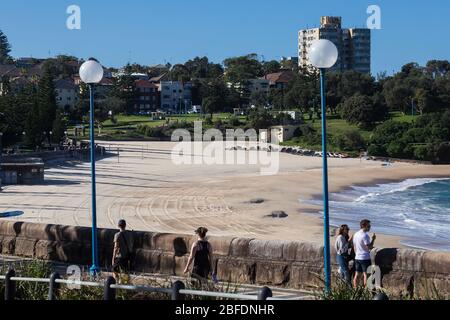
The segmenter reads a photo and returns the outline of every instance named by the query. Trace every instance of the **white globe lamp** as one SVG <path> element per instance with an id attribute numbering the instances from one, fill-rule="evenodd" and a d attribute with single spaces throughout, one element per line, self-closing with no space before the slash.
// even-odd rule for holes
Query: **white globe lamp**
<path id="1" fill-rule="evenodd" d="M 309 60 L 312 65 L 320 69 L 327 69 L 333 67 L 337 61 L 338 57 L 338 50 L 334 43 L 328 40 L 324 39 L 320 39 L 313 42 L 310 48 L 309 55 Z"/>
<path id="2" fill-rule="evenodd" d="M 95 84 L 100 82 L 103 78 L 103 68 L 101 64 L 94 60 L 88 60 L 81 65 L 79 72 L 80 77 L 83 82 L 87 84 Z"/>

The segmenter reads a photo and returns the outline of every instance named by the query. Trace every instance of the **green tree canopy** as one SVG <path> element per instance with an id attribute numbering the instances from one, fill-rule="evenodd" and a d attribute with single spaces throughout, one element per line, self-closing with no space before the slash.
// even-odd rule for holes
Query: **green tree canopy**
<path id="1" fill-rule="evenodd" d="M 12 61 L 12 59 L 9 54 L 10 54 L 11 50 L 11 46 L 9 43 L 7 36 L 0 29 L 0 64 L 4 64 L 11 63 Z"/>
<path id="2" fill-rule="evenodd" d="M 243 83 L 247 80 L 257 78 L 263 76 L 263 67 L 261 63 L 256 59 L 256 55 L 252 54 L 251 55 L 229 58 L 224 60 L 225 70 L 225 74 L 226 80 L 232 83 Z"/>
<path id="3" fill-rule="evenodd" d="M 342 118 L 353 124 L 356 124 L 363 128 L 372 128 L 376 123 L 384 121 L 388 116 L 388 109 L 381 96 L 377 95 L 373 97 L 365 95 L 357 94 L 349 98 L 339 105 L 339 108 Z"/>

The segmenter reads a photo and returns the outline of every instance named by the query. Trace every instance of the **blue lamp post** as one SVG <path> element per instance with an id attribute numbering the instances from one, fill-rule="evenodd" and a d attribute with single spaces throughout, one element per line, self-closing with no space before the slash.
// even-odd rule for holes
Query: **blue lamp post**
<path id="1" fill-rule="evenodd" d="M 316 41 L 311 45 L 309 55 L 309 60 L 312 65 L 320 70 L 321 98 L 322 137 L 323 169 L 323 186 L 324 226 L 324 260 L 325 288 L 328 293 L 331 288 L 331 273 L 330 250 L 329 212 L 328 185 L 328 174 L 327 151 L 326 104 L 326 82 L 325 78 L 326 70 L 332 67 L 336 62 L 338 58 L 338 51 L 335 45 L 330 41 L 325 39 L 321 39 Z"/>
<path id="2" fill-rule="evenodd" d="M 95 163 L 95 154 L 94 109 L 94 85 L 100 82 L 103 77 L 103 68 L 100 63 L 93 59 L 90 59 L 81 65 L 79 72 L 81 80 L 89 86 L 90 98 L 90 146 L 91 170 L 92 204 L 91 208 L 92 214 L 92 265 L 89 272 L 94 276 L 98 274 L 100 270 L 98 260 L 97 228 L 96 203 L 96 186 Z"/>

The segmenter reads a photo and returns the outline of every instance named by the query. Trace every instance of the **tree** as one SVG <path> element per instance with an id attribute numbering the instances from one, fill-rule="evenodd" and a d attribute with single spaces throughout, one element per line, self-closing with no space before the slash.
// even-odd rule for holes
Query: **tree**
<path id="1" fill-rule="evenodd" d="M 428 90 L 421 88 L 417 88 L 419 89 L 415 90 L 414 99 L 417 103 L 416 106 L 420 114 L 438 111 L 437 109 L 436 111 L 437 104 L 435 100 L 435 95 L 434 95 Z"/>
<path id="2" fill-rule="evenodd" d="M 221 65 L 210 62 L 207 57 L 195 57 L 195 58 L 187 61 L 184 65 L 188 71 L 191 79 L 203 79 L 207 78 L 208 79 L 221 77 L 223 74 L 223 69 Z"/>
<path id="3" fill-rule="evenodd" d="M 384 81 L 382 85 L 383 89 L 383 94 L 387 103 L 391 110 L 397 111 L 401 111 L 406 114 L 410 114 L 414 103 L 421 113 L 426 113 L 442 111 L 449 108 L 450 102 L 450 83 L 448 75 L 450 64 L 447 60 L 432 60 L 427 63 L 426 67 L 422 67 L 415 63 L 409 63 L 403 66 L 400 72 Z"/>
<path id="4" fill-rule="evenodd" d="M 221 100 L 219 97 L 215 96 L 209 96 L 203 99 L 203 108 L 205 113 L 209 113 L 212 119 L 214 113 L 215 113 L 219 112 L 222 106 Z"/>
<path id="5" fill-rule="evenodd" d="M 55 119 L 53 122 L 52 135 L 53 142 L 58 143 L 62 140 L 65 135 L 65 133 L 66 129 L 67 129 L 65 120 L 64 120 L 60 111 L 61 110 L 57 110 L 56 114 Z"/>
<path id="6" fill-rule="evenodd" d="M 269 91 L 268 100 L 269 104 L 271 104 L 274 109 L 276 109 L 280 110 L 284 108 L 284 98 L 285 94 L 284 93 L 284 89 L 272 88 Z"/>
<path id="7" fill-rule="evenodd" d="M 135 93 L 135 79 L 129 75 L 123 75 L 118 78 L 114 79 L 114 83 L 112 91 L 110 93 L 110 97 L 115 97 L 121 100 L 125 103 L 125 114 L 131 114 L 135 111 L 134 107 Z"/>
<path id="8" fill-rule="evenodd" d="M 189 71 L 186 67 L 185 65 L 181 64 L 175 64 L 170 71 L 169 76 L 169 78 L 173 81 L 188 82 L 191 78 Z"/>
<path id="9" fill-rule="evenodd" d="M 263 129 L 267 129 L 274 124 L 274 119 L 270 112 L 265 109 L 261 108 L 255 108 L 250 111 L 248 118 L 248 123 L 250 128 L 257 130 Z"/>
<path id="10" fill-rule="evenodd" d="M 250 103 L 255 106 L 258 107 L 264 108 L 268 106 L 268 95 L 264 92 L 260 91 L 256 91 L 252 93 L 250 97 Z"/>
<path id="11" fill-rule="evenodd" d="M 344 151 L 352 151 L 364 149 L 366 148 L 366 144 L 359 130 L 353 129 L 349 129 L 338 135 L 334 137 L 334 144 L 340 149 Z"/>
<path id="12" fill-rule="evenodd" d="M 371 128 L 378 122 L 384 121 L 388 115 L 388 110 L 387 106 L 383 103 L 381 97 L 377 96 L 371 97 L 359 94 L 357 94 L 352 97 L 347 99 L 341 104 L 340 103 L 339 108 L 342 118 L 349 122 L 349 123 L 356 124 L 363 128 Z"/>
<path id="13" fill-rule="evenodd" d="M 11 63 L 12 61 L 12 59 L 9 54 L 11 51 L 11 46 L 9 43 L 7 36 L 0 30 L 0 64 L 4 64 Z"/>
<path id="14" fill-rule="evenodd" d="M 208 113 L 212 115 L 217 112 L 223 111 L 229 107 L 229 90 L 224 82 L 220 79 L 214 79 L 212 80 L 203 82 L 202 91 L 202 105 L 205 113 Z"/>
<path id="15" fill-rule="evenodd" d="M 287 70 L 290 70 L 294 72 L 294 73 L 298 73 L 299 69 L 298 63 L 294 60 L 283 59 L 280 64 L 280 68 Z"/>
<path id="16" fill-rule="evenodd" d="M 44 75 L 40 81 L 37 94 L 37 98 L 39 109 L 39 117 L 42 124 L 42 128 L 46 132 L 48 140 L 50 137 L 50 131 L 52 131 L 53 124 L 55 120 L 57 108 L 55 87 L 54 84 L 53 77 L 49 69 L 46 69 Z"/>
<path id="17" fill-rule="evenodd" d="M 34 85 L 28 84 L 13 93 L 11 92 L 0 97 L 0 113 L 4 115 L 0 121 L 0 130 L 3 134 L 3 138 L 2 141 L 4 145 L 11 145 L 18 142 L 22 139 L 22 134 L 25 130 L 25 124 L 29 113 L 35 100 L 35 90 Z"/>
<path id="18" fill-rule="evenodd" d="M 450 62 L 446 60 L 432 60 L 427 62 L 426 66 L 426 70 L 428 74 L 430 74 L 433 78 L 446 77 L 450 72 Z"/>
<path id="19" fill-rule="evenodd" d="M 290 109 L 300 109 L 301 113 L 306 113 L 312 109 L 316 109 L 320 106 L 318 101 L 320 101 L 319 96 L 319 83 L 318 79 L 316 75 L 307 73 L 302 74 L 298 75 L 289 84 L 284 95 L 284 105 Z"/>
<path id="20" fill-rule="evenodd" d="M 44 127 L 41 121 L 41 114 L 39 105 L 36 100 L 29 113 L 26 121 L 25 132 L 25 141 L 28 146 L 33 147 L 40 147 L 44 139 Z"/>
<path id="21" fill-rule="evenodd" d="M 260 62 L 256 59 L 256 55 L 251 55 L 229 58 L 224 60 L 225 70 L 225 76 L 227 81 L 236 84 L 243 84 L 246 80 L 261 77 L 263 74 L 263 68 Z"/>
<path id="22" fill-rule="evenodd" d="M 279 72 L 281 68 L 281 64 L 278 61 L 274 60 L 270 60 L 272 61 L 263 62 L 262 67 L 264 75 Z"/>
<path id="23" fill-rule="evenodd" d="M 102 122 L 110 118 L 114 123 L 115 119 L 115 115 L 122 113 L 125 109 L 126 104 L 125 101 L 115 96 L 109 95 L 103 100 L 99 103 L 96 112 L 96 120 Z"/>

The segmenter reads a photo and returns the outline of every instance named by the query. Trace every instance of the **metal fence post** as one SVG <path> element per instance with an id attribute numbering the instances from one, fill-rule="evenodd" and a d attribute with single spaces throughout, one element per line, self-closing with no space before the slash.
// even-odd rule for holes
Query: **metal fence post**
<path id="1" fill-rule="evenodd" d="M 51 274 L 50 278 L 48 296 L 48 300 L 56 300 L 56 292 L 57 292 L 59 288 L 59 284 L 57 283 L 56 282 L 57 279 L 60 279 L 60 276 L 58 272 L 55 272 Z"/>
<path id="2" fill-rule="evenodd" d="M 185 289 L 185 286 L 183 282 L 181 281 L 177 281 L 173 284 L 172 289 L 171 300 L 183 300 L 185 299 L 184 295 L 180 294 L 179 290 Z"/>
<path id="3" fill-rule="evenodd" d="M 5 301 L 14 300 L 15 295 L 16 291 L 16 285 L 15 281 L 11 281 L 11 277 L 15 277 L 16 273 L 15 273 L 14 269 L 9 269 L 5 276 Z"/>
<path id="4" fill-rule="evenodd" d="M 116 289 L 112 288 L 111 289 L 111 285 L 116 284 L 116 280 L 111 276 L 109 276 L 106 280 L 106 281 L 104 285 L 104 299 L 102 300 L 115 300 L 116 296 Z"/>
<path id="5" fill-rule="evenodd" d="M 272 293 L 271 289 L 265 286 L 259 291 L 258 296 L 258 300 L 268 300 L 266 299 L 273 296 Z"/>

